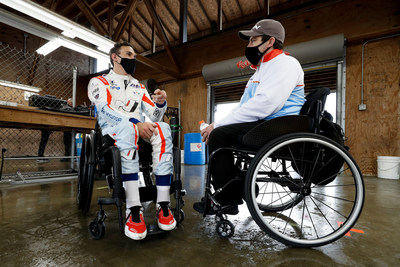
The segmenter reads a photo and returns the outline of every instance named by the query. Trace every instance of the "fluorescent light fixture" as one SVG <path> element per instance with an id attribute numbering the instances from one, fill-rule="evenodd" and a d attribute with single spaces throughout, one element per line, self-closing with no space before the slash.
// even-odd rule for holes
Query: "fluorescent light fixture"
<path id="1" fill-rule="evenodd" d="M 62 32 L 62 36 L 63 35 L 72 39 L 74 39 L 76 36 L 73 32 L 72 28 L 71 30 L 67 31 L 66 30 Z"/>
<path id="2" fill-rule="evenodd" d="M 36 92 L 37 93 L 41 91 L 41 88 L 31 86 L 18 83 L 11 82 L 3 80 L 0 80 L 0 86 L 2 86 L 14 88 L 18 89 L 32 92 Z"/>
<path id="3" fill-rule="evenodd" d="M 61 46 L 61 45 L 56 42 L 52 41 L 49 41 L 38 49 L 35 51 L 39 54 L 41 54 L 45 56 L 52 52 Z"/>
<path id="4" fill-rule="evenodd" d="M 21 30 L 35 35 L 42 38 L 53 42 L 61 46 L 63 46 L 83 54 L 89 56 L 99 59 L 108 59 L 109 57 L 107 53 L 102 52 L 98 50 L 81 44 L 69 38 L 50 30 L 43 26 L 33 22 L 27 19 L 0 8 L 0 22 Z"/>
<path id="5" fill-rule="evenodd" d="M 53 26 L 61 30 L 66 32 L 67 36 L 71 37 L 70 33 L 71 34 L 81 39 L 91 43 L 97 46 L 104 47 L 109 50 L 114 46 L 114 42 L 72 21 L 67 19 L 48 9 L 44 8 L 40 5 L 31 1 L 27 0 L 0 0 L 0 4 L 1 3 L 16 10 L 34 18 L 41 21 Z"/>

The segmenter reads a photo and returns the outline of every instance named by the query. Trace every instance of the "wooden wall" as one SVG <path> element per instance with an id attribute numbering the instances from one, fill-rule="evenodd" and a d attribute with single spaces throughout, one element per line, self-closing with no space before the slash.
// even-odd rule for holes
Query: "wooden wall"
<path id="1" fill-rule="evenodd" d="M 183 150 L 184 133 L 199 132 L 199 126 L 198 121 L 207 119 L 207 109 L 205 108 L 207 105 L 207 90 L 203 90 L 206 88 L 206 83 L 202 77 L 201 77 L 191 79 L 179 82 L 165 84 L 160 88 L 166 90 L 167 94 L 168 102 L 168 106 L 173 107 L 178 107 L 178 102 L 180 99 L 181 105 L 181 119 L 180 123 L 183 128 L 181 138 L 181 146 Z"/>
<path id="2" fill-rule="evenodd" d="M 377 156 L 400 156 L 400 99 L 400 36 L 397 37 L 374 41 L 366 44 L 364 49 L 364 102 L 367 108 L 365 111 L 359 111 L 358 106 L 361 101 L 361 78 L 362 44 L 349 45 L 347 49 L 346 110 L 346 134 L 349 138 L 348 143 L 355 158 L 364 174 L 370 174 L 375 175 L 377 172 Z"/>

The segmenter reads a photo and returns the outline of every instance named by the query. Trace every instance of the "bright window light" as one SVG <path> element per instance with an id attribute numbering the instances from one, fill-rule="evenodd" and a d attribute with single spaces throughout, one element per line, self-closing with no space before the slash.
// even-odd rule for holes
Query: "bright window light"
<path id="1" fill-rule="evenodd" d="M 98 60 L 97 58 L 96 72 L 102 72 L 100 71 L 108 70 L 109 68 L 110 62 L 109 58 L 105 59 L 107 58 L 99 58 Z"/>
<path id="2" fill-rule="evenodd" d="M 38 49 L 35 51 L 39 54 L 41 54 L 45 56 L 52 52 L 61 46 L 61 45 L 53 41 L 49 41 Z"/>

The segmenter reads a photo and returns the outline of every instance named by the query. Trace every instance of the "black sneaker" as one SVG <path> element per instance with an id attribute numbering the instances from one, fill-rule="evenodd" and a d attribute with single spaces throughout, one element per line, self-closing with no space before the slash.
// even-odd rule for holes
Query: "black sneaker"
<path id="1" fill-rule="evenodd" d="M 234 204 L 236 205 L 229 205 L 221 207 L 223 215 L 224 214 L 235 215 L 239 213 L 238 206 L 238 205 Z M 194 203 L 193 206 L 194 210 L 202 214 L 204 214 L 205 205 L 204 199 L 203 201 Z M 217 211 L 213 209 L 213 207 L 211 203 L 211 200 L 209 200 L 207 204 L 207 211 L 206 215 L 213 215 L 217 214 Z"/>

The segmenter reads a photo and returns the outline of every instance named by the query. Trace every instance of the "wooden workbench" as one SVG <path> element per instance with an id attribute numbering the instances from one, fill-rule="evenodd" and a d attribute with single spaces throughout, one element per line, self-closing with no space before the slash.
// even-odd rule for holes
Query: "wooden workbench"
<path id="1" fill-rule="evenodd" d="M 20 106 L 16 107 L 10 106 L 4 106 L 0 105 L 0 127 L 30 129 L 68 131 L 74 130 L 80 132 L 88 132 L 95 128 L 96 119 L 92 117 L 67 113 L 48 111 L 28 106 Z"/>

